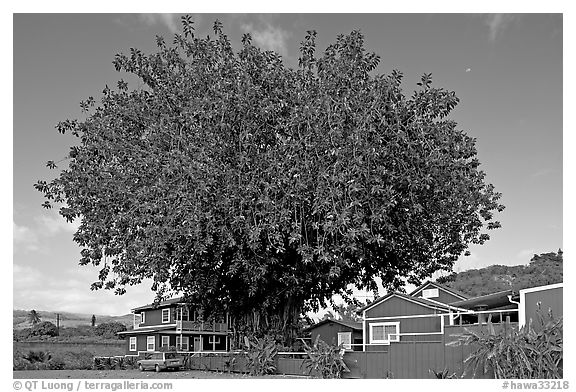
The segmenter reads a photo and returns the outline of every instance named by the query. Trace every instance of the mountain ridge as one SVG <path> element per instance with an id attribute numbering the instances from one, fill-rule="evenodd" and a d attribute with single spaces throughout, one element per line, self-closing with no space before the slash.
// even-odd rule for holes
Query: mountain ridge
<path id="1" fill-rule="evenodd" d="M 436 282 L 472 297 L 478 296 L 511 289 L 516 292 L 522 289 L 558 283 L 563 282 L 563 253 L 561 249 L 556 252 L 543 253 L 539 255 L 535 254 L 527 265 L 525 264 L 512 266 L 502 265 L 493 265 L 478 269 L 472 269 L 437 278 Z"/>
<path id="2" fill-rule="evenodd" d="M 48 321 L 56 324 L 57 314 L 60 314 L 60 320 L 59 322 L 61 327 L 68 327 L 87 326 L 91 325 L 92 318 L 92 314 L 79 313 L 60 311 L 36 310 L 40 316 L 41 321 Z M 128 314 L 117 316 L 103 315 L 93 314 L 96 318 L 96 326 L 102 323 L 115 322 L 119 322 L 126 325 L 128 327 L 133 325 L 133 314 Z M 28 314 L 31 310 L 13 309 L 13 329 L 18 329 L 27 328 L 31 326 L 27 319 Z"/>

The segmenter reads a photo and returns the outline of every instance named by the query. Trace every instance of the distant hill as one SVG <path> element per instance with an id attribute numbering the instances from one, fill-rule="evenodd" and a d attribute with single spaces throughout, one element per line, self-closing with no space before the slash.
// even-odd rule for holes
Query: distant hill
<path id="1" fill-rule="evenodd" d="M 56 314 L 60 313 L 60 326 L 65 327 L 69 327 L 86 326 L 91 325 L 92 314 L 85 314 L 65 312 L 61 312 L 37 310 L 40 315 L 42 321 L 48 321 L 56 324 Z M 120 316 L 114 316 L 96 315 L 96 325 L 107 322 L 119 322 L 129 327 L 133 325 L 133 314 L 127 314 Z M 27 319 L 27 316 L 30 310 L 13 310 L 13 329 L 19 329 L 31 327 Z"/>
<path id="2" fill-rule="evenodd" d="M 534 256 L 528 265 L 504 266 L 506 265 L 494 265 L 480 269 L 473 269 L 438 278 L 437 282 L 446 286 L 452 288 L 472 297 L 496 292 L 506 290 L 511 288 L 516 291 L 526 288 L 563 282 L 563 254 L 560 249 L 557 253 L 551 252 Z"/>

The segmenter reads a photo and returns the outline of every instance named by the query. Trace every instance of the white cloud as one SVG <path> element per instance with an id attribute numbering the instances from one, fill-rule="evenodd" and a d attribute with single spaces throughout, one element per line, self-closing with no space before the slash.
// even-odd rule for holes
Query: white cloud
<path id="1" fill-rule="evenodd" d="M 54 273 L 46 273 L 37 268 L 18 264 L 13 265 L 13 303 L 15 309 L 33 309 L 49 311 L 62 311 L 78 313 L 108 315 L 120 315 L 129 313 L 132 308 L 154 301 L 154 293 L 150 291 L 151 281 L 146 281 L 136 287 L 128 287 L 126 295 L 118 296 L 109 290 L 100 290 L 94 291 L 90 290 L 90 284 L 97 279 L 97 269 L 78 266 L 75 270 L 67 271 L 54 271 Z"/>
<path id="2" fill-rule="evenodd" d="M 290 33 L 278 27 L 275 27 L 268 23 L 265 24 L 264 28 L 257 29 L 251 24 L 242 24 L 241 28 L 245 33 L 250 33 L 255 44 L 266 50 L 271 50 L 276 52 L 285 57 L 288 53 L 287 49 L 286 40 L 290 37 Z"/>
<path id="3" fill-rule="evenodd" d="M 490 38 L 493 42 L 501 32 L 505 30 L 512 22 L 516 21 L 519 17 L 518 15 L 510 14 L 488 14 L 484 19 L 485 24 L 489 27 L 490 31 Z"/>
<path id="4" fill-rule="evenodd" d="M 80 225 L 80 219 L 75 219 L 73 223 L 68 223 L 65 218 L 61 216 L 54 212 L 47 215 L 43 215 L 36 217 L 36 220 L 39 225 L 37 229 L 39 234 L 50 236 L 52 236 L 62 232 L 67 233 L 75 233 Z"/>
<path id="5" fill-rule="evenodd" d="M 536 252 L 534 249 L 530 248 L 531 249 L 523 249 L 519 251 L 516 255 L 516 257 L 521 264 L 528 264 Z"/>
<path id="6" fill-rule="evenodd" d="M 21 243 L 19 242 L 29 241 L 31 236 L 34 236 L 34 234 L 29 228 L 25 226 L 21 226 L 13 222 L 13 239 L 15 243 Z"/>
<path id="7" fill-rule="evenodd" d="M 179 26 L 179 15 L 170 13 L 160 13 L 156 14 L 148 13 L 140 14 L 139 17 L 140 20 L 148 25 L 153 25 L 162 24 L 166 26 L 172 33 L 177 33 Z"/>
<path id="8" fill-rule="evenodd" d="M 38 238 L 36 234 L 33 230 L 26 226 L 16 224 L 16 222 L 13 222 L 13 240 L 14 252 L 25 251 L 36 251 L 39 249 L 38 242 Z"/>

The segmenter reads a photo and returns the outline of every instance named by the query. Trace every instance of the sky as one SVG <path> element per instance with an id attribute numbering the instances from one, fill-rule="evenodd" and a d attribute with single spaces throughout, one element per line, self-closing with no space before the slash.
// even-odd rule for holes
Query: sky
<path id="1" fill-rule="evenodd" d="M 317 50 L 321 52 L 340 35 L 359 29 L 364 34 L 367 49 L 381 55 L 381 63 L 375 73 L 390 73 L 394 68 L 405 73 L 405 94 L 410 95 L 422 73 L 432 73 L 434 85 L 455 91 L 461 102 L 451 115 L 459 127 L 477 140 L 478 158 L 488 181 L 503 195 L 501 201 L 507 208 L 498 216 L 503 228 L 490 232 L 492 239 L 482 246 L 471 248 L 472 255 L 459 260 L 453 269 L 460 271 L 496 264 L 515 265 L 528 263 L 534 254 L 554 252 L 563 247 L 563 19 L 562 14 L 192 14 L 198 36 L 210 35 L 213 22 L 218 18 L 236 48 L 243 33 L 250 32 L 255 45 L 281 53 L 287 66 L 296 67 L 298 60 L 298 48 L 308 29 L 317 31 Z M 32 187 L 35 181 L 53 179 L 58 173 L 45 167 L 46 160 L 59 160 L 66 155 L 75 138 L 58 134 L 54 126 L 61 120 L 81 117 L 79 102 L 92 95 L 97 99 L 106 85 L 113 86 L 126 75 L 115 72 L 112 61 L 116 53 L 128 53 L 132 46 L 150 54 L 155 50 L 155 35 L 163 35 L 168 43 L 179 27 L 180 14 L 15 14 L 13 18 L 13 132 L 12 136 L 13 172 L 13 242 L 13 308 L 51 310 L 116 315 L 129 313 L 130 309 L 154 300 L 149 284 L 129 288 L 126 295 L 119 297 L 108 291 L 89 291 L 90 284 L 97 279 L 98 268 L 78 265 L 80 248 L 71 240 L 77 224 L 68 224 L 53 210 L 42 209 L 43 196 Z M 139 84 L 130 82 L 129 87 L 137 88 Z"/>

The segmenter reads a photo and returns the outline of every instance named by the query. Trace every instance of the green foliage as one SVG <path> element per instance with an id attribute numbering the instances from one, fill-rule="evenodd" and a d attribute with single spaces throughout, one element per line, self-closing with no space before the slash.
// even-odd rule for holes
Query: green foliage
<path id="1" fill-rule="evenodd" d="M 175 346 L 163 346 L 159 348 L 158 351 L 165 352 L 175 352 L 177 351 L 177 347 Z"/>
<path id="2" fill-rule="evenodd" d="M 319 338 L 321 337 L 318 335 L 312 347 L 311 347 L 306 344 L 304 349 L 307 353 L 307 357 L 303 363 L 309 374 L 315 373 L 320 374 L 322 378 L 341 378 L 343 372 L 348 372 L 350 371 L 345 363 L 343 358 L 344 354 L 344 350 L 342 346 L 335 346 L 329 345 Z"/>
<path id="3" fill-rule="evenodd" d="M 31 351 L 24 353 L 16 349 L 13 354 L 13 370 L 37 370 L 48 369 L 52 370 L 73 369 L 92 369 L 93 363 L 93 355 L 88 351 L 81 351 L 77 352 L 69 351 L 60 351 L 53 353 L 46 351 Z"/>
<path id="4" fill-rule="evenodd" d="M 46 321 L 37 324 L 31 329 L 30 336 L 58 336 L 59 331 L 58 330 L 57 326 L 50 322 Z"/>
<path id="5" fill-rule="evenodd" d="M 359 322 L 362 320 L 361 316 L 356 311 L 366 304 L 361 304 L 359 301 L 354 299 L 352 302 L 346 304 L 342 304 L 335 306 L 335 312 L 339 315 L 341 320 L 352 322 Z"/>
<path id="6" fill-rule="evenodd" d="M 481 330 L 465 329 L 466 333 L 458 335 L 458 340 L 448 344 L 453 345 L 465 344 L 479 347 L 464 361 L 467 366 L 466 372 L 472 371 L 475 377 L 480 370 L 483 374 L 493 372 L 495 378 L 524 378 L 551 379 L 562 378 L 563 350 L 563 319 L 554 319 L 550 313 L 546 318 L 539 314 L 540 327 L 537 332 L 533 327 L 532 320 L 518 331 L 509 328 L 496 335 L 491 324 L 488 332 Z"/>
<path id="7" fill-rule="evenodd" d="M 438 371 L 438 372 L 432 369 L 429 369 L 429 372 L 433 374 L 437 379 L 453 379 L 457 378 L 456 374 L 454 373 L 450 373 L 448 369 L 447 370 L 446 368 L 441 371 Z"/>
<path id="8" fill-rule="evenodd" d="M 261 376 L 259 375 L 274 374 L 276 371 L 276 365 L 275 358 L 278 351 L 278 347 L 274 337 L 266 336 L 262 338 L 249 338 L 245 335 L 244 342 L 246 351 L 247 365 L 250 375 Z"/>
<path id="9" fill-rule="evenodd" d="M 31 310 L 28 314 L 27 316 L 28 322 L 34 326 L 41 322 L 41 315 L 35 310 Z"/>
<path id="10" fill-rule="evenodd" d="M 118 332 L 122 332 L 127 330 L 126 325 L 118 322 L 111 322 L 107 323 L 102 323 L 97 326 L 94 331 L 96 335 L 101 336 L 108 338 L 121 338 L 117 334 Z"/>
<path id="11" fill-rule="evenodd" d="M 25 340 L 32 336 L 32 332 L 31 328 L 25 328 L 17 330 L 15 328 L 13 331 L 13 340 L 17 342 L 20 341 Z"/>
<path id="12" fill-rule="evenodd" d="M 483 244 L 489 237 L 485 230 L 500 227 L 493 214 L 503 209 L 493 186 L 485 183 L 473 138 L 462 132 L 448 116 L 459 101 L 454 92 L 433 86 L 430 74 L 424 75 L 416 91 L 408 97 L 402 89 L 402 72 L 373 76 L 380 56 L 367 52 L 360 31 L 340 36 L 321 54 L 316 53 L 316 32 L 308 31 L 302 43 L 298 69 L 287 69 L 278 54 L 252 46 L 250 35 L 243 36 L 241 49 L 236 54 L 219 21 L 215 23 L 213 37 L 196 38 L 191 18 L 184 18 L 183 33 L 175 35 L 172 46 L 157 36 L 157 52 L 147 55 L 135 48 L 114 58 L 115 70 L 137 76 L 143 87 L 130 91 L 126 82 L 120 80 L 117 89 L 104 88 L 99 105 L 93 97 L 81 103 L 87 119 L 60 121 L 57 130 L 78 136 L 78 143 L 69 149 L 68 164 L 53 181 L 40 180 L 35 186 L 45 197 L 45 207 L 64 203 L 58 212 L 68 221 L 81 220 L 73 239 L 82 247 L 80 264 L 102 267 L 92 289 L 109 289 L 123 295 L 125 288 L 150 277 L 159 297 L 181 292 L 195 305 L 215 311 L 227 310 L 237 322 L 286 332 L 295 328 L 301 312 L 317 309 L 336 293 L 349 297 L 351 285 L 376 291 L 378 278 L 386 288 L 401 288 L 405 280 L 415 284 L 439 270 L 448 270 L 470 244 Z"/>
<path id="13" fill-rule="evenodd" d="M 76 327 L 68 327 L 60 328 L 60 337 L 91 337 L 95 336 L 95 328 L 88 326 L 78 326 Z"/>
<path id="14" fill-rule="evenodd" d="M 528 265 L 507 266 L 503 265 L 495 265 L 479 269 L 474 269 L 458 273 L 453 273 L 447 276 L 438 278 L 437 282 L 446 286 L 457 290 L 472 297 L 483 295 L 510 289 L 517 291 L 521 289 L 563 282 L 563 253 L 560 249 L 557 253 L 553 252 L 545 253 L 538 255 L 534 255 Z"/>

